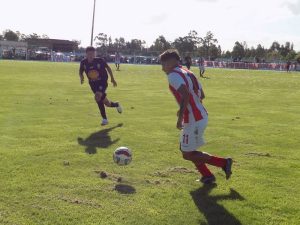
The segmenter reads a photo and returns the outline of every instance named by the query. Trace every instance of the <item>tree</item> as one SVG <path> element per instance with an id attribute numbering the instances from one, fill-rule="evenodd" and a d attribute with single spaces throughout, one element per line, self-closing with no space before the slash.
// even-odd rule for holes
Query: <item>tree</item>
<path id="1" fill-rule="evenodd" d="M 113 44 L 114 49 L 117 51 L 126 51 L 126 42 L 124 38 L 122 37 L 118 38 L 116 38 Z"/>
<path id="2" fill-rule="evenodd" d="M 10 41 L 18 41 L 19 39 L 18 34 L 14 32 L 11 30 L 7 30 L 3 32 L 3 36 L 5 40 Z"/>
<path id="3" fill-rule="evenodd" d="M 96 44 L 97 46 L 102 47 L 106 47 L 107 45 L 108 39 L 107 35 L 103 33 L 99 33 L 95 38 L 95 41 L 97 41 Z"/>
<path id="4" fill-rule="evenodd" d="M 271 46 L 269 50 L 270 51 L 280 51 L 280 44 L 276 41 L 274 41 Z"/>
<path id="5" fill-rule="evenodd" d="M 165 37 L 161 35 L 162 36 L 160 36 L 156 39 L 154 43 L 150 48 L 151 51 L 162 52 L 170 48 L 171 48 L 171 46 L 170 42 L 167 41 Z"/>
<path id="6" fill-rule="evenodd" d="M 106 55 L 107 53 L 107 49 L 108 37 L 107 35 L 103 33 L 99 33 L 94 39 L 96 42 L 96 46 L 98 46 L 98 48 L 102 53 Z"/>
<path id="7" fill-rule="evenodd" d="M 243 44 L 237 41 L 236 40 L 234 47 L 233 46 L 232 56 L 233 58 L 239 61 L 243 58 L 245 57 L 245 49 Z"/>
<path id="8" fill-rule="evenodd" d="M 41 36 L 35 33 L 33 33 L 28 35 L 27 34 L 26 39 L 32 39 L 36 40 L 41 38 Z"/>
<path id="9" fill-rule="evenodd" d="M 231 58 L 232 57 L 231 52 L 227 50 L 224 54 L 223 52 L 223 57 L 227 58 Z"/>
<path id="10" fill-rule="evenodd" d="M 197 50 L 198 46 L 199 48 L 200 41 L 200 37 L 199 37 L 197 32 L 194 30 L 193 30 L 189 32 L 187 37 L 191 44 L 192 42 L 193 46 L 194 49 L 192 50 Z"/>
<path id="11" fill-rule="evenodd" d="M 220 45 L 217 46 L 213 44 L 210 46 L 210 56 L 211 60 L 215 60 L 217 58 L 221 57 L 222 52 L 221 47 Z"/>
<path id="12" fill-rule="evenodd" d="M 49 39 L 49 36 L 45 34 L 44 34 L 40 37 L 43 39 Z"/>
<path id="13" fill-rule="evenodd" d="M 206 57 L 210 58 L 210 48 L 213 44 L 217 44 L 218 42 L 218 41 L 215 37 L 214 39 L 214 34 L 210 31 L 208 31 L 205 37 L 201 38 L 200 37 L 200 42 L 203 46 L 206 51 Z"/>
<path id="14" fill-rule="evenodd" d="M 256 57 L 263 58 L 264 58 L 266 54 L 264 53 L 266 53 L 264 47 L 263 48 L 261 44 L 258 44 L 257 48 L 256 49 Z"/>
<path id="15" fill-rule="evenodd" d="M 295 56 L 295 60 L 300 64 L 300 52 L 297 52 L 299 53 Z"/>
<path id="16" fill-rule="evenodd" d="M 0 33 L 0 41 L 4 40 L 3 34 L 2 36 Z"/>
<path id="17" fill-rule="evenodd" d="M 287 62 L 288 61 L 291 61 L 295 59 L 297 55 L 297 53 L 293 50 L 291 50 L 286 57 Z"/>
<path id="18" fill-rule="evenodd" d="M 126 43 L 126 46 L 129 51 L 130 54 L 139 53 L 143 51 L 144 45 L 147 43 L 143 40 L 135 39 L 130 40 L 132 41 Z"/>

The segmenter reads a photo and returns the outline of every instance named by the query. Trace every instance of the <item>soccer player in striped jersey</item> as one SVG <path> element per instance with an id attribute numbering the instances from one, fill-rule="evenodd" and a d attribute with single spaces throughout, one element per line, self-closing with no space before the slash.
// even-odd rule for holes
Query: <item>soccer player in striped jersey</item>
<path id="1" fill-rule="evenodd" d="M 161 54 L 160 57 L 163 71 L 167 74 L 169 85 L 171 91 L 179 105 L 178 118 L 177 125 L 177 129 L 181 130 L 180 149 L 182 152 L 183 158 L 194 163 L 202 177 L 200 181 L 205 184 L 209 184 L 214 183 L 216 178 L 208 168 L 207 164 L 221 168 L 225 173 L 227 179 L 229 179 L 232 173 L 231 170 L 233 160 L 230 158 L 223 158 L 211 155 L 205 152 L 197 151 L 197 149 L 205 144 L 203 135 L 208 122 L 208 114 L 202 103 L 204 97 L 204 92 L 200 84 L 194 74 L 190 71 L 180 66 L 180 57 L 178 51 L 173 49 L 170 49 Z"/>

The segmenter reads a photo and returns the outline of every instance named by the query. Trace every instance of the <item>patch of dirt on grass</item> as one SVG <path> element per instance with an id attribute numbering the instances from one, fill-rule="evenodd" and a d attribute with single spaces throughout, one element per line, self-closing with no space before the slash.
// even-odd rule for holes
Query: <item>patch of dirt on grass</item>
<path id="1" fill-rule="evenodd" d="M 97 171 L 93 171 L 97 174 L 98 174 L 101 179 L 106 179 L 117 182 L 121 182 L 124 181 L 124 178 L 121 176 L 117 174 L 115 174 L 109 173 L 105 171 L 101 171 L 95 170 Z"/>
<path id="2" fill-rule="evenodd" d="M 193 170 L 183 167 L 172 167 L 165 170 L 161 171 L 157 171 L 153 174 L 156 176 L 161 177 L 167 177 L 172 173 L 188 174 L 191 173 L 198 173 L 194 170 Z"/>
<path id="3" fill-rule="evenodd" d="M 254 152 L 251 152 L 244 154 L 250 156 L 265 157 L 270 157 L 272 156 L 268 153 L 262 153 Z"/>
<path id="4" fill-rule="evenodd" d="M 150 180 L 148 179 L 144 181 L 148 184 L 154 185 L 169 184 L 175 185 L 177 184 L 173 182 L 169 179 L 163 180 Z"/>
<path id="5" fill-rule="evenodd" d="M 101 205 L 95 202 L 88 200 L 81 199 L 77 198 L 73 198 L 66 196 L 59 196 L 58 199 L 68 203 L 82 205 L 86 205 L 91 207 L 98 208 L 102 207 Z"/>

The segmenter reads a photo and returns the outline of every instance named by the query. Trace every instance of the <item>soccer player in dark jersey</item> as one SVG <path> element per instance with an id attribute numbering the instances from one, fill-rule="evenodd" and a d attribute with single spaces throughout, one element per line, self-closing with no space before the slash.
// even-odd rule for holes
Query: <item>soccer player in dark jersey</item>
<path id="1" fill-rule="evenodd" d="M 96 51 L 94 47 L 88 47 L 86 50 L 86 58 L 81 61 L 79 71 L 80 81 L 82 85 L 84 82 L 84 77 L 83 73 L 85 72 L 89 81 L 89 86 L 90 84 L 91 89 L 95 95 L 95 100 L 98 105 L 102 118 L 103 119 L 101 125 L 103 126 L 108 124 L 107 116 L 106 115 L 105 106 L 108 107 L 116 108 L 119 113 L 122 113 L 122 109 L 121 105 L 117 102 L 113 102 L 108 100 L 106 92 L 108 85 L 108 74 L 110 75 L 111 81 L 114 87 L 116 87 L 117 83 L 115 80 L 111 69 L 104 59 L 96 57 Z"/>

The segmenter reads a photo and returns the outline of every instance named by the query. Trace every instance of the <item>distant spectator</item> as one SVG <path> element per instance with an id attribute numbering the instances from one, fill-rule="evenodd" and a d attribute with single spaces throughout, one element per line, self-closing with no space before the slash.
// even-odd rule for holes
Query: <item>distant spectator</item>
<path id="1" fill-rule="evenodd" d="M 203 76 L 205 72 L 205 67 L 204 63 L 205 61 L 203 57 L 200 57 L 198 62 L 200 73 L 200 77 L 204 78 L 204 76 Z"/>
<path id="2" fill-rule="evenodd" d="M 291 62 L 289 60 L 286 64 L 286 71 L 289 72 L 290 72 Z"/>
<path id="3" fill-rule="evenodd" d="M 121 56 L 119 52 L 116 52 L 115 57 L 115 65 L 118 72 L 120 70 Z"/>
<path id="4" fill-rule="evenodd" d="M 190 69 L 192 64 L 192 60 L 190 56 L 186 56 L 188 57 L 185 57 L 185 64 L 188 69 L 189 71 Z"/>

